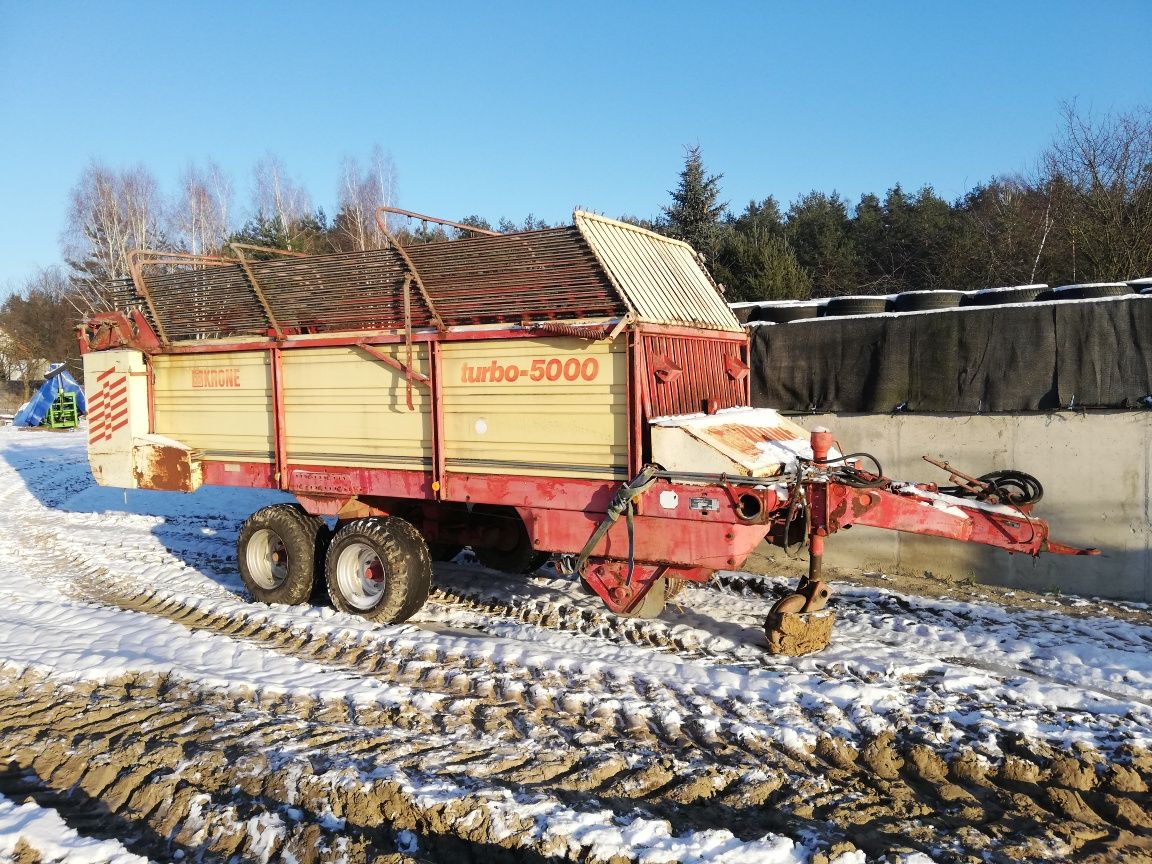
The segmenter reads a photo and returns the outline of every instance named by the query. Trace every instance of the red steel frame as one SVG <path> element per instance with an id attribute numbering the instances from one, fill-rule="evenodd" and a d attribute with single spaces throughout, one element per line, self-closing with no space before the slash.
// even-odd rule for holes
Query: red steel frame
<path id="1" fill-rule="evenodd" d="M 598 526 L 620 484 L 613 481 L 448 472 L 445 462 L 441 343 L 459 341 L 537 338 L 542 334 L 527 328 L 480 329 L 245 340 L 160 346 L 140 314 L 130 322 L 116 312 L 93 318 L 105 341 L 91 346 L 87 332 L 81 332 L 81 352 L 123 345 L 150 353 L 201 354 L 267 350 L 271 369 L 274 441 L 273 464 L 204 460 L 201 465 L 205 484 L 277 488 L 293 493 L 309 512 L 348 518 L 386 513 L 418 501 L 497 504 L 517 508 L 536 549 L 573 555 L 582 549 Z M 287 456 L 282 362 L 283 352 L 316 347 L 363 347 L 401 343 L 407 339 L 428 343 L 430 375 L 419 383 L 430 388 L 433 433 L 431 470 L 421 471 L 290 464 Z M 687 485 L 666 477 L 656 481 L 652 491 L 675 490 L 680 503 L 672 509 L 656 508 L 652 494 L 637 499 L 632 538 L 634 564 L 628 564 L 629 538 L 625 521 L 616 522 L 590 552 L 588 580 L 614 611 L 626 611 L 637 604 L 653 581 L 665 575 L 702 582 L 714 569 L 739 567 L 788 505 L 771 489 L 734 486 L 723 478 Z M 888 485 L 863 490 L 824 477 L 802 483 L 808 510 L 812 579 L 818 579 L 825 535 L 856 523 L 995 545 L 1014 552 L 1083 552 L 1048 541 L 1046 524 L 1021 511 L 1019 516 L 959 503 L 949 513 Z M 646 430 L 653 408 L 645 337 L 682 337 L 702 343 L 739 343 L 737 370 L 725 388 L 744 405 L 750 404 L 747 337 L 742 334 L 633 322 L 627 332 L 628 472 L 635 477 L 648 461 Z M 700 389 L 717 370 L 672 369 L 711 409 L 725 406 Z M 832 436 L 818 429 L 811 440 L 817 460 L 828 453 Z M 744 519 L 739 501 L 751 495 L 757 499 L 756 515 Z M 692 498 L 718 501 L 716 510 L 695 510 L 688 505 Z M 155 428 L 151 381 L 148 392 L 150 429 Z"/>

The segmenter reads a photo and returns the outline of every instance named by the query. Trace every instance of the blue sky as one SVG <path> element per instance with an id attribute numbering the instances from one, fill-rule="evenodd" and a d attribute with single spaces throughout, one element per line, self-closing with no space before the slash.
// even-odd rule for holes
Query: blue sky
<path id="1" fill-rule="evenodd" d="M 1057 130 L 1063 100 L 1100 113 L 1152 104 L 1152 77 L 1144 55 L 1152 27 L 1150 2 L 756 3 L 602 2 L 574 3 L 141 3 L 0 1 L 0 296 L 40 267 L 58 262 L 69 191 L 91 158 L 119 168 L 144 163 L 169 190 L 189 162 L 214 158 L 234 177 L 237 209 L 246 210 L 253 163 L 272 150 L 330 214 L 334 211 L 338 168 L 344 155 L 365 159 L 376 142 L 391 153 L 398 170 L 400 206 L 449 218 L 473 214 L 565 221 L 577 204 L 610 215 L 656 216 L 676 183 L 686 145 L 698 144 L 733 207 L 772 194 L 785 203 L 814 188 L 848 196 L 929 183 L 950 199 L 993 175 L 1028 170 Z"/>

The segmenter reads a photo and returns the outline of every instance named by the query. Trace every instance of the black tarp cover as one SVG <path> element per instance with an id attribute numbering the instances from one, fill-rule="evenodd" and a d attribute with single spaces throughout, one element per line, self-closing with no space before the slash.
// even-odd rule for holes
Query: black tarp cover
<path id="1" fill-rule="evenodd" d="M 1142 401 L 1152 393 L 1152 296 L 1135 296 L 1087 301 L 1038 303 L 866 317 L 836 317 L 751 328 L 752 405 L 798 411 L 888 413 L 895 410 L 973 413 L 1047 410 L 1072 407 L 1128 408 L 1148 406 Z"/>

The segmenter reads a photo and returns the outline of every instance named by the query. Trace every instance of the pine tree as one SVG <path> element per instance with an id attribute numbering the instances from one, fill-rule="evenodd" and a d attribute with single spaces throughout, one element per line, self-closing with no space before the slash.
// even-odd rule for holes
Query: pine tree
<path id="1" fill-rule="evenodd" d="M 688 243 L 695 249 L 710 259 L 714 257 L 718 247 L 720 235 L 720 220 L 728 204 L 718 202 L 720 181 L 723 175 L 707 175 L 703 164 L 699 145 L 686 148 L 685 166 L 681 174 L 678 189 L 669 191 L 673 201 L 671 206 L 662 208 L 667 224 L 667 234 Z"/>
<path id="2" fill-rule="evenodd" d="M 786 215 L 786 236 L 799 263 L 812 277 L 814 296 L 823 296 L 854 293 L 859 287 L 859 264 L 849 231 L 850 221 L 844 200 L 835 192 L 830 195 L 814 191 L 793 202 Z"/>
<path id="3" fill-rule="evenodd" d="M 726 288 L 726 299 L 730 302 L 758 300 L 802 299 L 811 296 L 811 280 L 807 272 L 800 265 L 788 241 L 782 234 L 759 231 L 741 231 L 733 227 L 725 231 L 713 269 L 714 275 Z"/>

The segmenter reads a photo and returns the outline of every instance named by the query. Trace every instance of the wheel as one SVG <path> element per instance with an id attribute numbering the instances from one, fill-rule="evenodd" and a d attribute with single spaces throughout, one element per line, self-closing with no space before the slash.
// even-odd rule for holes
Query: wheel
<path id="1" fill-rule="evenodd" d="M 774 305 L 766 304 L 758 307 L 758 313 L 755 320 L 777 323 L 786 323 L 799 320 L 805 320 L 818 317 L 819 308 L 817 304 L 784 304 Z"/>
<path id="2" fill-rule="evenodd" d="M 847 297 L 836 297 L 828 301 L 826 308 L 826 316 L 846 316 L 884 313 L 890 310 L 891 302 L 884 297 L 878 296 L 849 296 Z"/>
<path id="3" fill-rule="evenodd" d="M 925 311 L 958 307 L 963 297 L 963 292 L 946 290 L 908 291 L 897 295 L 893 303 L 893 312 Z"/>
<path id="4" fill-rule="evenodd" d="M 664 611 L 670 588 L 669 581 L 666 577 L 660 577 L 654 580 L 650 588 L 641 600 L 639 605 L 628 612 L 622 613 L 615 613 L 622 617 L 646 619 L 655 619 Z"/>
<path id="5" fill-rule="evenodd" d="M 1119 296 L 1125 296 L 1133 293 L 1133 289 L 1128 283 L 1087 283 L 1074 285 L 1061 286 L 1051 290 L 1050 300 L 1092 299 Z"/>
<path id="6" fill-rule="evenodd" d="M 423 606 L 430 592 L 432 565 L 426 542 L 413 525 L 397 517 L 369 517 L 348 522 L 334 535 L 328 549 L 325 565 L 326 584 L 334 606 L 340 611 L 387 623 L 398 623 L 408 619 Z"/>
<path id="7" fill-rule="evenodd" d="M 321 519 L 309 515 L 297 504 L 277 504 L 259 510 L 244 522 L 239 533 L 237 555 L 240 573 L 245 587 L 255 600 L 270 604 L 296 605 L 309 600 L 318 575 L 322 570 L 328 535 L 328 528 Z"/>
<path id="8" fill-rule="evenodd" d="M 503 521 L 507 530 L 502 535 L 508 534 L 504 545 L 499 547 L 481 547 L 473 546 L 473 550 L 481 564 L 488 568 L 515 575 L 519 575 L 531 573 L 543 566 L 551 557 L 550 553 L 536 550 L 532 545 L 527 529 L 519 515 L 514 508 L 494 505 L 477 505 L 472 509 L 473 516 Z M 514 534 L 515 540 L 510 539 Z"/>
<path id="9" fill-rule="evenodd" d="M 1021 286 L 1015 287 L 979 290 L 965 294 L 961 301 L 961 306 L 984 306 L 1031 302 L 1036 300 L 1041 291 L 1045 290 L 1043 286 Z"/>

